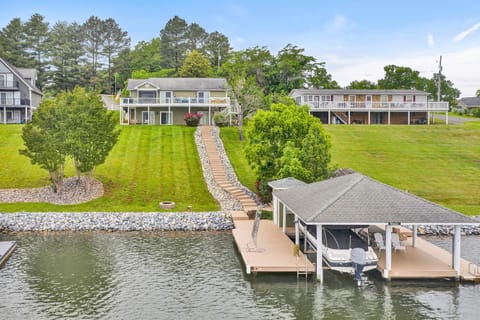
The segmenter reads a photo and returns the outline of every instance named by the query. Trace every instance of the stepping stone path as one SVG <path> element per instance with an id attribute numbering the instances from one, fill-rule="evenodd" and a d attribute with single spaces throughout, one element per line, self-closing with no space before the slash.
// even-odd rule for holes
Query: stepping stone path
<path id="1" fill-rule="evenodd" d="M 235 211 L 231 212 L 233 220 L 246 220 L 254 215 L 258 207 L 256 202 L 249 194 L 229 180 L 214 139 L 212 135 L 213 127 L 211 126 L 201 126 L 201 134 L 207 154 L 208 162 L 212 171 L 215 182 L 241 204 L 243 211 Z"/>

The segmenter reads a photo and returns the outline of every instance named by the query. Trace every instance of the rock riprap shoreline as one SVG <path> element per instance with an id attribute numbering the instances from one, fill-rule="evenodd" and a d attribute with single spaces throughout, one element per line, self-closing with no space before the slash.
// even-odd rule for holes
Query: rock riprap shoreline
<path id="1" fill-rule="evenodd" d="M 108 232 L 121 231 L 127 232 L 130 231 L 216 231 L 229 230 L 233 228 L 233 223 L 229 215 L 221 212 L 136 212 L 61 212 L 30 213 L 23 212 L 19 213 L 0 213 L 0 232 L 77 231 L 104 231 Z"/>
<path id="2" fill-rule="evenodd" d="M 35 203 L 42 202 L 54 204 L 65 205 L 77 204 L 87 202 L 103 196 L 104 192 L 103 184 L 95 178 L 82 176 L 83 177 L 73 177 L 65 179 L 63 184 L 61 193 L 54 193 L 51 186 L 47 186 L 36 188 L 12 189 L 0 189 L 0 202 L 7 203 L 13 203 L 24 202 Z"/>

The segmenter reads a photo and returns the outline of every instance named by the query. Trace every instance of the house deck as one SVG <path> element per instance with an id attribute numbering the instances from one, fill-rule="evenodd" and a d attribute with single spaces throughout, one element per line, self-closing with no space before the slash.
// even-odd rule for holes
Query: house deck
<path id="1" fill-rule="evenodd" d="M 283 272 L 288 273 L 292 272 L 299 273 L 311 273 L 315 272 L 315 267 L 300 250 L 298 257 L 294 254 L 294 245 L 287 235 L 284 234 L 281 229 L 277 228 L 272 221 L 266 220 L 260 220 L 260 224 L 258 229 L 257 246 L 254 245 L 251 234 L 254 222 L 253 220 L 237 220 L 235 223 L 235 228 L 232 232 L 239 251 L 246 266 L 246 273 L 257 272 Z"/>
<path id="2" fill-rule="evenodd" d="M 6 261 L 16 248 L 16 242 L 14 241 L 0 241 L 0 266 Z"/>

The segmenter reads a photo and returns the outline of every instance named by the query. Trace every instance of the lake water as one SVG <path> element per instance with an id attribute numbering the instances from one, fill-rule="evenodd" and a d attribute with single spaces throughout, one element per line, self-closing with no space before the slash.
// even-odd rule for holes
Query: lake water
<path id="1" fill-rule="evenodd" d="M 384 282 L 376 274 L 369 276 L 374 285 L 358 289 L 351 278 L 331 272 L 325 272 L 325 281 L 322 286 L 314 280 L 297 280 L 295 275 L 246 275 L 230 232 L 171 232 L 162 233 L 67 233 L 0 235 L 1 240 L 18 240 L 18 247 L 5 265 L 0 268 L 0 319 L 270 319 L 477 319 L 480 312 L 480 285 L 458 284 L 446 281 L 422 282 L 416 281 Z M 462 255 L 480 264 L 480 237 L 462 237 Z M 435 243 L 445 247 L 450 247 L 451 239 L 432 238 Z"/>

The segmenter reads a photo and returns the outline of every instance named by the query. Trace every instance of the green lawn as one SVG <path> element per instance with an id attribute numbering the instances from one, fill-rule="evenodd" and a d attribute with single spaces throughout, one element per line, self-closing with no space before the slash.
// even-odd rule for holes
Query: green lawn
<path id="1" fill-rule="evenodd" d="M 334 126 L 325 126 L 332 139 L 332 161 L 340 167 L 349 167 L 378 180 L 394 186 L 466 214 L 480 215 L 480 122 L 456 126 L 437 125 L 433 126 Z M 252 187 L 255 179 L 241 151 L 242 145 L 235 139 L 236 128 L 223 128 L 222 137 L 231 161 L 240 177 L 240 181 L 248 187 Z"/>
<path id="2" fill-rule="evenodd" d="M 174 201 L 177 205 L 175 210 L 179 211 L 186 210 L 187 206 L 192 205 L 194 211 L 218 210 L 219 206 L 208 191 L 203 178 L 200 162 L 194 140 L 194 128 L 179 126 L 126 126 L 121 128 L 122 132 L 118 142 L 107 159 L 106 163 L 96 168 L 94 176 L 103 182 L 106 194 L 101 198 L 84 204 L 63 206 L 44 204 L 0 204 L 0 211 L 6 212 L 23 211 L 159 211 L 159 201 Z M 0 134 L 2 138 L 0 145 L 0 188 L 20 188 L 44 186 L 48 184 L 48 173 L 37 166 L 31 165 L 28 158 L 19 155 L 18 150 L 23 147 L 21 136 L 21 125 L 0 125 Z M 70 162 L 65 171 L 67 176 L 73 176 L 75 172 Z"/>
<path id="3" fill-rule="evenodd" d="M 251 190 L 255 192 L 255 176 L 247 161 L 243 152 L 243 146 L 246 141 L 239 141 L 239 136 L 238 129 L 233 127 L 225 127 L 221 128 L 220 135 L 227 153 L 230 161 L 240 182 L 245 186 Z"/>

